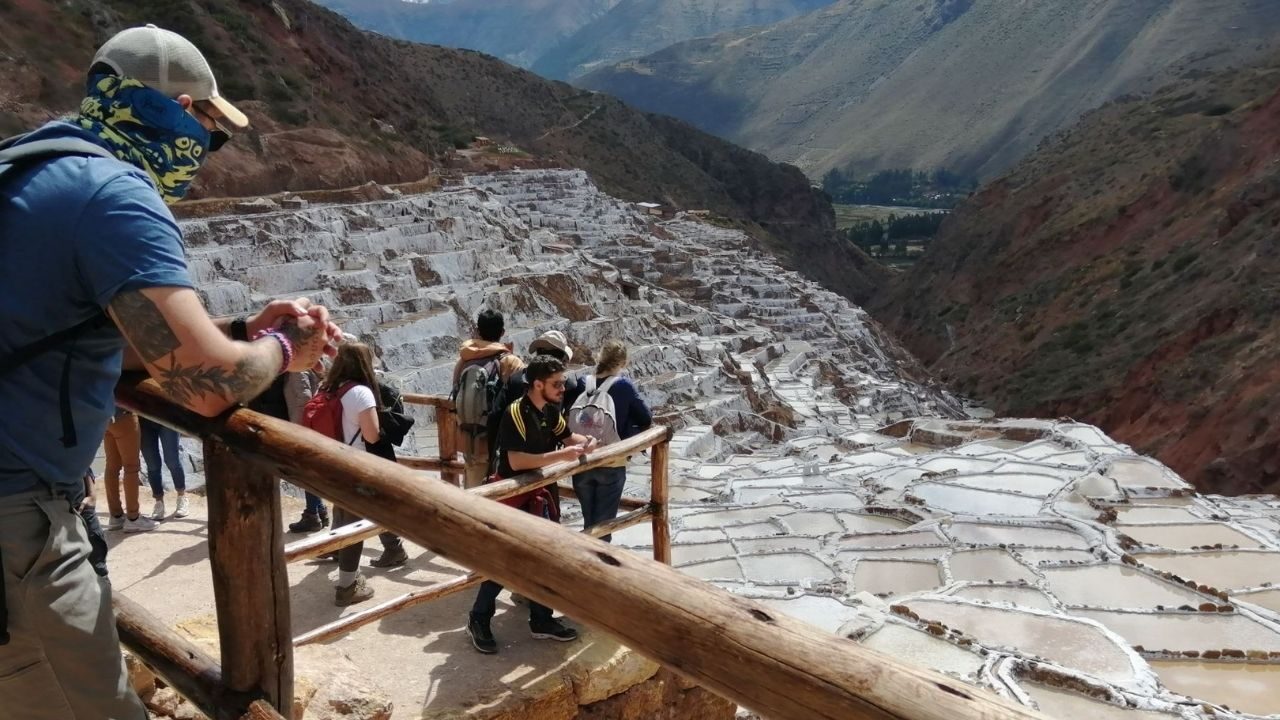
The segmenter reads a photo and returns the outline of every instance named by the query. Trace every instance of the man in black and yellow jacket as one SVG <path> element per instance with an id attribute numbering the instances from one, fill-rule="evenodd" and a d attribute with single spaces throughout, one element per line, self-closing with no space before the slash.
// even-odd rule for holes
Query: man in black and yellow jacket
<path id="1" fill-rule="evenodd" d="M 593 448 L 592 439 L 571 432 L 560 409 L 566 383 L 564 363 L 558 359 L 547 356 L 535 356 L 526 369 L 528 392 L 503 411 L 498 433 L 498 476 L 504 478 L 559 462 L 578 459 Z M 469 617 L 468 632 L 476 649 L 483 654 L 497 653 L 497 644 L 490 629 L 490 622 L 496 611 L 496 599 L 504 586 L 488 579 L 481 585 Z M 577 632 L 553 617 L 552 609 L 530 600 L 530 629 L 534 638 L 567 642 L 577 638 Z M 524 509 L 551 519 L 558 519 L 559 511 L 549 493 L 539 489 L 522 503 Z"/>

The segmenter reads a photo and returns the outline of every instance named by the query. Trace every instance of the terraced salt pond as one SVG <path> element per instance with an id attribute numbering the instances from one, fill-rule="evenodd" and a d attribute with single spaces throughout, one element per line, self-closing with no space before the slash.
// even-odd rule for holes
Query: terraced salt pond
<path id="1" fill-rule="evenodd" d="M 1045 568 L 1041 570 L 1047 581 L 1049 590 L 1065 605 L 1084 607 L 1154 609 L 1158 607 L 1174 608 L 1185 605 L 1197 606 L 1211 598 L 1147 573 L 1119 564 L 1113 563 L 1080 567 Z"/>
<path id="2" fill-rule="evenodd" d="M 1183 661 L 1175 661 L 1152 661 L 1151 666 L 1165 686 L 1177 693 L 1218 703 L 1236 710 L 1257 715 L 1280 715 L 1280 665 L 1266 664 Z"/>

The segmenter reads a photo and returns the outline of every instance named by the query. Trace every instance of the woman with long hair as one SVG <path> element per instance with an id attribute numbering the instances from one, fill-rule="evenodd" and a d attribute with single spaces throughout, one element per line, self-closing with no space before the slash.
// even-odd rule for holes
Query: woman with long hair
<path id="1" fill-rule="evenodd" d="M 605 406 L 599 395 L 607 394 L 612 403 L 616 434 L 616 439 L 625 440 L 652 425 L 651 412 L 632 382 L 621 374 L 628 364 L 627 347 L 619 340 L 609 340 L 602 347 L 594 375 L 585 379 L 585 391 L 569 411 L 570 424 L 575 425 L 577 411 L 584 405 Z M 573 486 L 582 510 L 584 529 L 616 518 L 626 479 L 626 458 L 619 458 L 608 465 L 573 476 Z M 600 538 L 606 542 L 611 542 L 611 534 Z M 607 441 L 603 438 L 597 437 L 602 443 Z"/>
<path id="2" fill-rule="evenodd" d="M 320 391 L 340 398 L 342 412 L 340 440 L 360 450 L 366 450 L 368 445 L 378 442 L 381 433 L 378 414 L 382 410 L 373 365 L 373 351 L 364 343 L 349 341 L 340 345 L 330 368 L 320 386 Z M 358 572 L 363 546 L 362 542 L 341 549 L 338 553 L 339 575 L 335 593 L 335 604 L 341 607 L 368 600 L 375 593 Z M 362 519 L 336 504 L 333 511 L 333 528 L 337 528 Z"/>

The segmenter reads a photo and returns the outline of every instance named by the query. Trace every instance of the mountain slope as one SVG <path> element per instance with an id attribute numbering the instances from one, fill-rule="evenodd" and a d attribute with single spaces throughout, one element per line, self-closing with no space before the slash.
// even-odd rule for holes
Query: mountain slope
<path id="1" fill-rule="evenodd" d="M 1003 413 L 1049 416 L 1065 414 L 1097 424 L 1117 438 L 1159 458 L 1201 487 L 1221 492 L 1277 492 L 1280 483 L 1280 312 L 1280 92 L 1280 56 L 1257 68 L 1223 73 L 1165 88 L 1148 101 L 1127 101 L 1096 110 L 1060 139 L 978 193 L 946 222 L 927 255 L 871 307 L 933 369 Z"/>
<path id="2" fill-rule="evenodd" d="M 683 43 L 646 57 L 600 70 L 577 81 L 582 86 L 611 93 L 638 107 L 683 118 L 697 126 L 803 168 L 812 178 L 836 167 L 860 174 L 887 168 L 948 169 L 986 179 L 1011 166 L 1043 138 L 1070 125 L 1083 112 L 1125 94 L 1150 91 L 1192 68 L 1210 70 L 1260 57 L 1280 37 L 1280 15 L 1273 0 L 1080 0 L 1076 2 L 1010 2 L 1006 0 L 841 0 L 830 6 L 785 22 Z"/>
<path id="3" fill-rule="evenodd" d="M 75 107 L 83 89 L 83 74 L 96 44 L 123 27 L 147 21 L 182 32 L 204 49 L 219 76 L 221 90 L 249 113 L 256 126 L 212 158 L 198 180 L 192 196 L 231 196 L 420 179 L 441 160 L 457 138 L 480 133 L 564 165 L 583 168 L 609 193 L 631 200 L 653 200 L 687 208 L 706 208 L 733 220 L 798 269 L 854 299 L 864 299 L 883 273 L 867 256 L 835 239 L 833 212 L 825 195 L 812 189 L 802 173 L 668 119 L 642 114 L 611 98 L 551 82 L 478 53 L 397 41 L 359 31 L 339 15 L 303 0 L 243 0 L 213 4 L 186 0 L 32 0 L 20 6 L 0 2 L 0 24 L 21 30 L 0 35 L 0 133 L 16 132 Z M 55 48 L 46 39 L 55 35 L 62 40 Z"/>
<path id="4" fill-rule="evenodd" d="M 621 0 L 611 9 L 546 51 L 532 66 L 533 70 L 547 77 L 564 79 L 578 77 L 595 69 L 662 49 L 675 43 L 736 28 L 768 24 L 796 16 L 827 4 L 833 0 Z"/>
<path id="5" fill-rule="evenodd" d="M 401 0 L 315 0 L 320 4 L 338 12 L 360 27 L 394 38 L 475 50 L 487 53 L 519 66 L 528 67 L 543 54 L 610 9 L 619 0 L 459 0 L 446 4 L 405 2 Z"/>

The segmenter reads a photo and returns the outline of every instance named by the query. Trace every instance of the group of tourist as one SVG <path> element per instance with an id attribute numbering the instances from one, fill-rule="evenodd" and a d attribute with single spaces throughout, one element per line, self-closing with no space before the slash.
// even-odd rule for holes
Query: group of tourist
<path id="1" fill-rule="evenodd" d="M 178 34 L 148 25 L 119 32 L 99 49 L 90 65 L 80 111 L 0 144 L 0 389 L 6 412 L 0 415 L 0 708 L 13 720 L 82 719 L 144 720 L 148 713 L 130 686 L 119 644 L 93 497 L 92 462 L 101 437 L 105 446 L 108 527 L 134 533 L 149 530 L 166 517 L 161 457 L 178 494 L 175 517 L 189 513 L 176 433 L 115 408 L 114 391 L 122 370 L 144 370 L 174 403 L 208 418 L 241 404 L 327 432 L 353 446 L 391 459 L 410 422 L 395 392 L 376 378 L 372 349 L 344 339 L 326 309 L 305 299 L 273 301 L 251 316 L 215 320 L 208 315 L 191 279 L 179 228 L 168 206 L 182 198 L 206 159 L 249 125 L 247 117 L 219 95 L 214 75 L 200 51 Z M 500 314 L 488 310 L 477 320 L 477 339 L 464 345 L 455 378 L 459 412 L 466 411 L 467 487 L 584 455 L 601 441 L 625 437 L 651 422 L 632 384 L 618 377 L 626 362 L 626 348 L 613 341 L 601 349 L 594 373 L 573 376 L 565 367 L 574 356 L 563 333 L 547 332 L 530 345 L 527 362 L 511 353 Z M 621 464 L 574 477 L 587 526 L 615 517 L 626 473 Z M 501 585 L 484 582 L 469 616 L 468 630 L 476 649 L 490 654 L 498 648 L 488 626 Z M 373 596 L 358 573 L 359 545 L 340 551 L 336 603 L 344 606 Z M 534 637 L 572 641 L 577 632 L 555 619 L 550 608 L 530 602 L 530 626 Z M 521 508 L 555 521 L 561 515 L 555 486 L 518 501 Z M 311 497 L 296 531 L 323 529 L 331 521 L 321 498 Z M 399 538 L 385 532 L 379 566 L 402 565 L 408 557 Z M 149 517 L 142 514 L 138 502 L 140 454 L 146 461 L 155 504 Z M 358 519 L 337 506 L 334 526 Z M 333 359 L 323 378 L 317 374 L 325 357 Z"/>
<path id="2" fill-rule="evenodd" d="M 620 341 L 610 340 L 601 348 L 593 371 L 574 374 L 567 369 L 574 352 L 562 331 L 547 331 L 530 343 L 527 360 L 514 354 L 512 344 L 503 341 L 506 325 L 500 312 L 486 308 L 476 319 L 476 337 L 463 343 L 453 374 L 453 398 L 464 458 L 464 486 L 470 488 L 562 461 L 577 459 L 600 444 L 626 439 L 651 425 L 651 413 L 632 383 L 621 375 L 627 364 L 627 350 Z M 376 378 L 372 348 L 349 340 L 338 348 L 336 359 L 303 410 L 292 419 L 354 447 L 394 461 L 393 444 L 399 444 L 407 430 L 397 392 Z M 573 476 L 573 485 L 582 510 L 584 529 L 616 518 L 626 479 L 626 458 L 618 458 L 608 465 Z M 339 568 L 334 604 L 343 607 L 372 598 L 374 591 L 359 572 L 362 542 L 336 552 Z M 498 651 L 490 624 L 502 586 L 493 580 L 482 583 L 468 619 L 468 632 L 476 650 L 488 654 Z M 578 635 L 554 616 L 551 609 L 530 600 L 530 629 L 535 638 L 570 641 Z M 527 511 L 558 522 L 561 515 L 558 487 L 554 485 L 518 497 L 515 504 Z M 291 532 L 311 532 L 326 527 L 330 520 L 323 500 L 309 493 L 301 518 L 290 525 Z M 382 533 L 383 553 L 370 564 L 381 569 L 403 565 L 409 558 L 398 536 Z M 360 519 L 338 505 L 333 510 L 334 528 Z M 388 436 L 389 423 L 401 428 Z"/>

